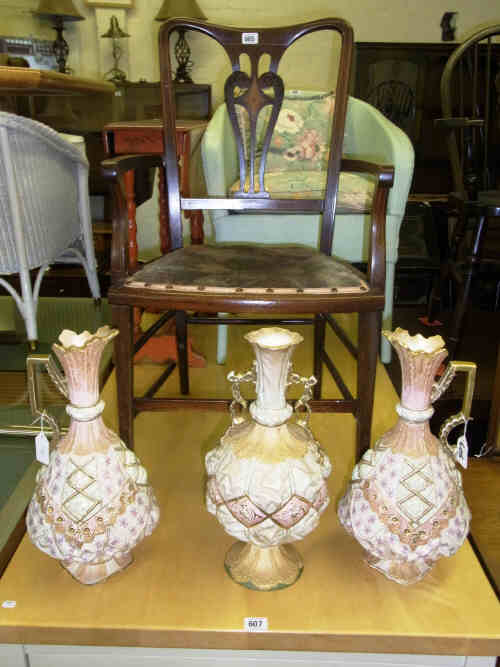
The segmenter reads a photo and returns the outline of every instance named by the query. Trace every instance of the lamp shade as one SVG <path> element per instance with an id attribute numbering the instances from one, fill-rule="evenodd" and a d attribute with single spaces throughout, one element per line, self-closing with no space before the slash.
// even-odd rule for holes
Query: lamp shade
<path id="1" fill-rule="evenodd" d="M 206 18 L 195 0 L 164 0 L 163 4 L 155 18 L 158 21 L 165 21 L 170 18 L 177 17 L 183 17 L 197 19 L 204 19 Z"/>
<path id="2" fill-rule="evenodd" d="M 72 0 L 40 0 L 39 6 L 35 13 L 42 16 L 53 17 L 60 17 L 67 21 L 74 21 L 83 20 L 85 17 L 80 14 L 75 7 Z"/>

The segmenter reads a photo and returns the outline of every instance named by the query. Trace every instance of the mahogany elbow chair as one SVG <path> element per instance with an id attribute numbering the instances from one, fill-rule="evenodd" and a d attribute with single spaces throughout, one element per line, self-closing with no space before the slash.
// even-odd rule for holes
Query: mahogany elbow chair
<path id="1" fill-rule="evenodd" d="M 114 208 L 112 254 L 112 285 L 108 294 L 115 325 L 121 330 L 115 344 L 121 437 L 133 448 L 133 420 L 138 411 L 174 408 L 225 409 L 230 400 L 188 397 L 187 324 L 198 323 L 218 324 L 221 320 L 216 313 L 272 315 L 282 324 L 291 324 L 291 313 L 309 314 L 292 322 L 314 325 L 314 373 L 318 381 L 314 389 L 312 410 L 351 412 L 357 420 L 357 456 L 369 448 L 380 321 L 384 303 L 385 271 L 385 222 L 388 191 L 393 181 L 393 168 L 341 158 L 353 45 L 353 30 L 344 20 L 329 18 L 283 28 L 245 29 L 219 26 L 196 20 L 172 19 L 161 26 L 160 51 L 165 151 L 162 159 L 155 156 L 124 156 L 104 161 L 104 170 L 114 182 Z M 233 69 L 225 84 L 225 98 L 239 154 L 240 186 L 236 192 L 201 198 L 181 197 L 175 141 L 175 99 L 169 47 L 170 35 L 180 29 L 194 30 L 216 40 L 225 50 Z M 286 49 L 302 37 L 325 29 L 336 33 L 341 43 L 330 144 L 328 153 L 326 185 L 316 198 L 301 199 L 269 196 L 264 180 L 273 130 L 279 122 L 285 86 L 277 68 Z M 322 227 L 318 250 L 300 245 L 211 245 L 183 246 L 181 210 L 275 211 L 288 215 L 305 212 L 322 212 Z M 171 251 L 140 268 L 129 265 L 127 208 L 122 179 L 128 170 L 164 164 L 168 197 L 168 213 Z M 147 332 L 134 342 L 132 309 L 152 307 L 165 313 L 153 330 L 175 317 L 182 398 L 154 398 L 154 394 L 175 365 L 170 363 L 161 377 L 143 397 L 133 396 L 133 355 L 152 333 Z M 371 224 L 368 270 L 366 275 L 331 255 L 335 214 L 351 204 L 337 201 L 340 170 L 363 174 L 373 183 L 370 200 Z M 324 347 L 326 324 L 333 328 L 357 360 L 357 396 L 352 396 Z M 337 325 L 332 313 L 359 313 L 359 338 L 357 348 Z M 343 397 L 339 399 L 320 398 L 323 363 L 331 373 Z M 244 154 L 242 133 L 235 108 L 241 107 L 249 117 L 250 150 Z M 223 323 L 260 323 L 269 321 L 240 317 L 224 318 Z M 260 151 L 257 147 L 261 113 L 266 119 Z M 269 71 L 258 73 L 262 55 L 270 57 Z M 249 55 L 250 73 L 240 69 L 240 55 Z"/>

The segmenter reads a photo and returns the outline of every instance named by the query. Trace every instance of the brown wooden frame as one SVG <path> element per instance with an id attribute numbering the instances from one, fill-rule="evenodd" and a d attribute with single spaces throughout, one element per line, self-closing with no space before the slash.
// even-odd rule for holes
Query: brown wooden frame
<path id="1" fill-rule="evenodd" d="M 127 249 L 127 209 L 122 180 L 127 172 L 140 166 L 160 166 L 158 156 L 127 156 L 104 161 L 104 172 L 114 180 L 114 207 L 112 261 L 112 286 L 107 297 L 112 305 L 114 323 L 122 332 L 115 342 L 119 391 L 120 434 L 129 445 L 133 446 L 133 417 L 138 411 L 193 407 L 200 409 L 226 409 L 230 400 L 187 398 L 152 398 L 155 392 L 173 369 L 170 364 L 160 379 L 143 397 L 135 398 L 132 391 L 132 359 L 134 351 L 148 338 L 149 332 L 134 344 L 132 333 L 132 307 L 153 307 L 167 311 L 161 321 L 176 318 L 181 393 L 188 394 L 186 331 L 188 323 L 245 323 L 245 318 L 220 319 L 215 316 L 191 317 L 185 312 L 277 314 L 279 323 L 313 324 L 315 329 L 314 372 L 318 379 L 312 405 L 315 410 L 350 412 L 357 418 L 357 455 L 361 454 L 370 444 L 370 435 L 377 353 L 379 341 L 381 312 L 384 306 L 385 270 L 385 221 L 388 191 L 393 181 L 393 168 L 360 161 L 341 159 L 352 53 L 353 36 L 351 26 L 341 19 L 324 19 L 286 28 L 246 29 L 215 26 L 201 21 L 173 19 L 162 25 L 160 36 L 160 60 L 162 85 L 165 150 L 163 161 L 166 173 L 171 244 L 173 252 L 182 247 L 181 210 L 215 209 L 304 212 L 323 212 L 320 252 L 331 255 L 340 169 L 372 174 L 377 182 L 371 212 L 371 228 L 366 291 L 352 294 L 339 293 L 310 296 L 299 289 L 293 294 L 276 294 L 271 288 L 264 294 L 215 294 L 151 290 L 146 287 L 129 287 L 127 281 L 131 274 Z M 240 104 L 247 109 L 251 124 L 250 184 L 249 192 L 240 191 L 236 196 L 185 198 L 180 194 L 175 139 L 175 93 L 168 45 L 170 36 L 180 28 L 198 31 L 214 39 L 225 48 L 233 69 L 226 85 L 226 99 L 240 155 L 240 182 L 245 183 L 246 170 L 241 138 L 234 112 L 235 105 Z M 283 83 L 277 72 L 279 62 L 287 47 L 303 36 L 319 30 L 334 30 L 340 35 L 342 42 L 325 198 L 312 200 L 273 199 L 262 191 L 262 178 L 267 150 L 282 101 Z M 356 398 L 352 396 L 324 348 L 325 327 L 328 323 L 358 360 L 358 390 Z M 261 192 L 253 189 L 256 117 L 264 105 L 272 105 L 271 118 L 264 142 L 260 176 Z M 358 312 L 360 336 L 357 349 L 330 315 L 334 312 Z M 322 364 L 329 369 L 344 399 L 320 399 Z M 239 57 L 243 52 L 250 56 L 251 76 L 239 72 Z M 258 78 L 258 64 L 261 54 L 269 54 L 271 62 L 267 73 Z M 259 44 L 241 45 L 244 32 L 259 33 Z M 312 314 L 310 318 L 290 319 L 283 316 L 298 312 Z M 234 95 L 236 86 L 247 91 L 238 97 Z M 265 93 L 271 86 L 274 90 L 274 98 Z"/>

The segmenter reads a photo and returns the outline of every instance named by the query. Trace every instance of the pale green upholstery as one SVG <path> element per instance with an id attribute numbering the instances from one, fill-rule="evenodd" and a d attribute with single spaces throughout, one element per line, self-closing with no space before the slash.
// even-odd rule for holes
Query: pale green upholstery
<path id="1" fill-rule="evenodd" d="M 387 256 L 386 289 L 386 304 L 383 316 L 383 327 L 390 328 L 392 324 L 393 297 L 395 266 L 398 255 L 399 231 L 406 205 L 413 173 L 414 153 L 411 143 L 406 134 L 385 117 L 375 108 L 363 101 L 350 97 L 347 114 L 344 147 L 344 156 L 394 166 L 395 170 L 394 184 L 389 193 L 386 228 Z M 259 214 L 245 213 L 231 214 L 224 210 L 211 212 L 215 242 L 301 243 L 317 248 L 320 228 L 320 216 L 315 214 Z M 231 187 L 239 177 L 236 143 L 225 105 L 218 108 L 210 121 L 202 141 L 202 160 L 208 195 L 221 195 L 229 192 Z M 336 215 L 333 251 L 334 255 L 353 262 L 365 261 L 367 257 L 370 216 L 365 214 Z M 218 362 L 223 363 L 225 356 L 224 327 L 220 327 Z M 381 359 L 386 363 L 390 360 L 390 345 L 382 340 Z"/>

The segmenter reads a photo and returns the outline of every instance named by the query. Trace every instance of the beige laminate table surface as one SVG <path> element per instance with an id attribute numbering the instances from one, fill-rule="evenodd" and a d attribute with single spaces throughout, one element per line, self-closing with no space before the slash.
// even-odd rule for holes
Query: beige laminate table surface
<path id="1" fill-rule="evenodd" d="M 50 70 L 42 70 L 20 67 L 0 66 L 0 92 L 20 95 L 82 95 L 94 93 L 111 93 L 115 92 L 115 86 L 111 83 L 103 80 L 80 77 L 61 73 Z"/>
<path id="2" fill-rule="evenodd" d="M 229 424 L 228 416 L 218 412 L 177 412 L 140 414 L 136 420 L 137 452 L 148 471 L 162 511 L 159 527 L 134 551 L 135 563 L 100 586 L 84 587 L 71 578 L 58 563 L 37 550 L 25 537 L 0 582 L 0 601 L 16 600 L 16 608 L 0 609 L 0 643 L 162 647 L 257 649 L 472 655 L 498 655 L 500 651 L 500 606 L 468 542 L 454 557 L 440 561 L 425 580 L 408 588 L 395 584 L 364 564 L 362 549 L 340 526 L 336 516 L 336 504 L 345 487 L 353 466 L 355 420 L 349 415 L 313 415 L 312 429 L 332 459 L 334 468 L 330 481 L 331 503 L 322 517 L 319 528 L 298 545 L 306 566 L 300 580 L 289 589 L 268 593 L 253 592 L 232 582 L 223 569 L 224 555 L 233 541 L 204 508 L 204 457 Z M 192 370 L 193 384 L 214 395 L 226 390 L 225 376 L 230 369 L 245 370 L 251 366 L 251 348 L 241 341 L 241 327 L 231 327 L 228 366 Z M 377 436 L 392 425 L 397 397 L 383 368 L 378 366 L 373 434 Z M 208 357 L 215 357 L 215 328 L 193 327 L 196 348 Z M 269 632 L 249 634 L 243 630 L 244 617 L 268 617 Z M 109 425 L 116 426 L 113 376 L 104 391 Z M 308 372 L 310 344 L 298 347 L 294 368 L 303 375 Z M 146 365 L 136 367 L 136 382 L 141 388 L 162 369 Z M 335 347 L 333 351 L 340 369 L 353 376 L 354 363 Z M 164 391 L 176 391 L 173 382 Z"/>

